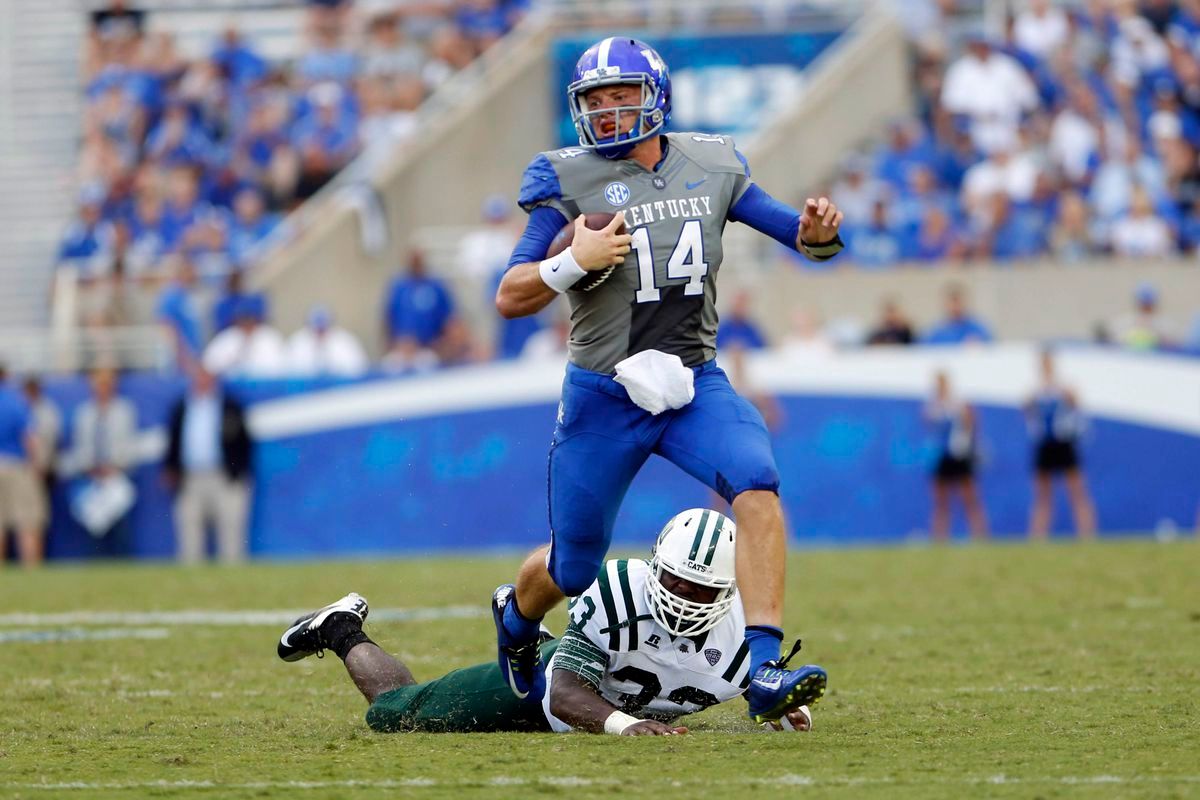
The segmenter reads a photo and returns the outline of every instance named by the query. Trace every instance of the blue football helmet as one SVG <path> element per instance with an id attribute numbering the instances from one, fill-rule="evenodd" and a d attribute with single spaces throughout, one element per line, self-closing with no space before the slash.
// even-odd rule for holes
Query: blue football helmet
<path id="1" fill-rule="evenodd" d="M 671 84 L 666 64 L 656 51 L 646 43 L 626 37 L 609 37 L 589 47 L 576 64 L 572 83 L 567 87 L 568 104 L 581 146 L 595 151 L 610 159 L 623 158 L 639 142 L 657 134 L 669 120 L 671 108 Z M 641 87 L 641 105 L 589 110 L 583 96 L 591 89 L 611 85 L 635 85 Z M 594 123 L 599 116 L 631 111 L 638 114 L 630 131 L 622 134 L 618 128 L 613 136 L 605 138 L 599 136 Z"/>

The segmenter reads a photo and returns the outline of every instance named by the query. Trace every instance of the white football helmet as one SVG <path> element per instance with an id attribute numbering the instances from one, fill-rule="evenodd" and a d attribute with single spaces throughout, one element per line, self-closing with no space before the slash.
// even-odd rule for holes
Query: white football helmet
<path id="1" fill-rule="evenodd" d="M 684 511 L 669 520 L 658 536 L 651 558 L 651 577 L 645 584 L 651 613 L 656 622 L 676 636 L 694 636 L 709 630 L 724 618 L 733 604 L 737 592 L 735 578 L 735 553 L 736 527 L 733 521 L 717 511 L 697 508 Z M 664 571 L 699 585 L 717 588 L 719 592 L 712 603 L 700 603 L 684 599 L 667 590 L 660 580 Z"/>

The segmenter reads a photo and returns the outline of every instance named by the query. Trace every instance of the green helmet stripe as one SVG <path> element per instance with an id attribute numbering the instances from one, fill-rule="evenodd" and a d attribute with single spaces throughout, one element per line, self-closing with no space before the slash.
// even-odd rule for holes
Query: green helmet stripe
<path id="1" fill-rule="evenodd" d="M 695 536 L 689 555 L 689 560 L 695 561 L 698 555 L 707 521 L 711 513 L 708 509 L 702 512 L 697 528 Z"/>
<path id="2" fill-rule="evenodd" d="M 714 532 L 704 560 L 705 566 L 711 566 L 719 540 L 723 530 L 723 526 L 726 519 L 724 515 L 718 514 Z"/>

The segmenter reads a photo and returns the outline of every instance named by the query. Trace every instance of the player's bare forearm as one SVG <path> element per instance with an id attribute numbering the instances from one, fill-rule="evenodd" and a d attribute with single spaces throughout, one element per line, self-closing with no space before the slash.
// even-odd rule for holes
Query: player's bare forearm
<path id="1" fill-rule="evenodd" d="M 558 296 L 558 293 L 544 282 L 540 275 L 538 262 L 530 262 L 512 267 L 506 272 L 498 288 L 495 301 L 498 312 L 507 319 L 512 319 L 532 315 L 543 309 Z"/>
<path id="2" fill-rule="evenodd" d="M 635 720 L 620 713 L 618 709 L 600 696 L 592 685 L 575 673 L 565 670 L 555 669 L 553 676 L 550 699 L 550 713 L 576 730 L 594 733 L 608 733 L 606 723 L 612 715 L 616 714 L 627 721 L 618 726 L 621 735 L 634 736 L 660 736 L 685 734 L 689 731 L 686 727 L 670 725 L 656 720 Z"/>
<path id="3" fill-rule="evenodd" d="M 606 719 L 619 710 L 601 697 L 591 685 L 578 675 L 567 670 L 555 669 L 551 685 L 550 710 L 553 715 L 575 729 L 595 733 L 603 733 Z"/>

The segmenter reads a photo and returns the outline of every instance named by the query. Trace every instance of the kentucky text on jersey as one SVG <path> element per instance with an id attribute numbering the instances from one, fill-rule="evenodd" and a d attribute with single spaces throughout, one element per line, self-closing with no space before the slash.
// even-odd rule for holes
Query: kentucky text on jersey
<path id="1" fill-rule="evenodd" d="M 695 218 L 712 215 L 711 197 L 706 196 L 662 200 L 629 206 L 625 211 L 626 222 L 630 228 L 642 226 L 666 219 Z"/>

